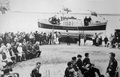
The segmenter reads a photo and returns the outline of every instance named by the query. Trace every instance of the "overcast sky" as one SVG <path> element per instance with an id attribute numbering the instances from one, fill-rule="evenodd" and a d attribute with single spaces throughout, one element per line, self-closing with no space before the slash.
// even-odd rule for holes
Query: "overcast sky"
<path id="1" fill-rule="evenodd" d="M 60 11 L 63 7 L 67 7 L 71 9 L 74 12 L 87 12 L 85 11 L 90 10 L 100 13 L 120 13 L 120 0 L 10 0 L 10 7 L 11 11 L 20 11 L 35 12 L 56 12 Z"/>
<path id="2" fill-rule="evenodd" d="M 84 12 L 91 13 L 87 10 L 91 10 L 94 11 L 98 13 L 110 13 L 108 14 L 115 13 L 120 14 L 120 0 L 9 0 L 10 2 L 10 11 L 9 11 L 5 14 L 1 14 L 0 12 L 0 32 L 11 31 L 26 31 L 26 30 L 30 31 L 37 30 L 37 20 L 41 17 L 43 17 L 38 13 L 39 14 L 29 13 L 17 13 L 10 13 L 15 11 L 28 12 L 59 12 L 64 7 L 66 7 L 72 10 L 72 12 L 81 13 L 86 13 Z M 111 16 L 106 19 L 109 20 L 107 31 L 108 29 L 110 33 L 112 28 L 112 31 L 114 31 L 114 28 L 118 28 L 120 23 L 120 19 L 119 16 L 113 17 Z M 0 0 L 0 2 L 5 1 L 9 1 L 7 0 Z M 110 20 L 111 19 L 113 20 Z"/>

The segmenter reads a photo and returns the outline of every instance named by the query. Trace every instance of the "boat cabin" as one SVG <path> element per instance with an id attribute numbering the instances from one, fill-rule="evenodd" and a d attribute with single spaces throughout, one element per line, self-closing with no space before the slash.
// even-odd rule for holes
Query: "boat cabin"
<path id="1" fill-rule="evenodd" d="M 65 26 L 83 26 L 82 21 L 79 19 L 70 19 L 66 20 L 60 21 L 60 25 Z"/>

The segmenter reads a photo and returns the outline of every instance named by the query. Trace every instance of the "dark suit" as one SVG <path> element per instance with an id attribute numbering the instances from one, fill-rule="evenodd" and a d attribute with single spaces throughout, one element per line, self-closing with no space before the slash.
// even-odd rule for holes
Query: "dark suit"
<path id="1" fill-rule="evenodd" d="M 67 35 L 67 40 L 66 38 L 67 42 L 67 45 L 70 45 L 70 37 L 71 36 Z"/>
<path id="2" fill-rule="evenodd" d="M 90 64 L 91 66 L 90 59 L 89 58 L 85 58 L 83 61 L 83 65 L 86 66 L 88 64 Z"/>
<path id="3" fill-rule="evenodd" d="M 114 60 L 110 60 L 109 63 L 108 67 L 107 68 L 107 73 L 109 73 L 110 77 L 114 77 L 115 76 L 115 72 L 118 64 L 116 60 L 117 59 L 112 59 Z"/>
<path id="4" fill-rule="evenodd" d="M 95 77 L 95 71 L 98 75 L 99 77 L 101 75 L 99 69 L 94 67 L 93 64 L 90 63 L 90 59 L 89 58 L 85 58 L 83 61 L 83 65 L 86 66 L 88 64 L 89 64 L 89 68 L 88 66 L 89 70 L 86 70 L 84 73 L 84 77 Z"/>
<path id="5" fill-rule="evenodd" d="M 79 39 L 78 37 L 79 45 L 80 46 L 81 41 L 81 37 L 79 33 Z"/>
<path id="6" fill-rule="evenodd" d="M 81 70 L 82 74 L 84 73 L 84 69 L 82 68 L 83 64 L 82 60 L 80 59 L 78 59 L 76 65 L 77 63 L 78 68 Z"/>
<path id="7" fill-rule="evenodd" d="M 41 74 L 39 73 L 39 69 L 35 68 L 36 69 L 33 69 L 31 73 L 31 77 L 41 77 Z"/>
<path id="8" fill-rule="evenodd" d="M 65 76 L 63 77 L 73 77 L 74 74 L 72 74 L 74 73 L 69 71 L 73 68 L 67 67 L 65 71 Z"/>

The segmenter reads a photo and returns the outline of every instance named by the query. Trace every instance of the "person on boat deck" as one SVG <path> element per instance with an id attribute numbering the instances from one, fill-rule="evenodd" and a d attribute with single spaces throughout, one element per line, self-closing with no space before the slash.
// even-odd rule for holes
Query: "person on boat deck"
<path id="1" fill-rule="evenodd" d="M 87 16 L 85 16 L 84 21 L 84 26 L 88 26 L 88 20 Z"/>
<path id="2" fill-rule="evenodd" d="M 88 19 L 87 17 L 88 24 L 90 24 L 92 19 L 90 16 Z"/>
<path id="3" fill-rule="evenodd" d="M 57 22 L 57 24 L 60 24 L 60 19 L 58 17 Z"/>
<path id="4" fill-rule="evenodd" d="M 106 71 L 109 75 L 111 77 L 115 77 L 116 67 L 117 69 L 118 63 L 115 58 L 115 53 L 111 52 L 110 55 L 110 59 L 109 64 L 107 68 L 107 71 Z"/>
<path id="5" fill-rule="evenodd" d="M 51 23 L 53 24 L 57 24 L 57 20 L 56 15 L 52 17 Z"/>

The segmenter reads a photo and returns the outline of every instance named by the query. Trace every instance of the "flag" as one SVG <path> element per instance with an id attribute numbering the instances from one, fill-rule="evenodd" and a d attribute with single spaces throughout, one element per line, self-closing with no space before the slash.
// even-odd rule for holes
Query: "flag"
<path id="1" fill-rule="evenodd" d="M 91 12 L 91 15 L 96 16 L 97 16 L 97 13 L 95 12 Z"/>
<path id="2" fill-rule="evenodd" d="M 63 10 L 67 12 L 68 14 L 68 12 L 72 12 L 73 11 L 67 8 L 63 8 Z"/>

